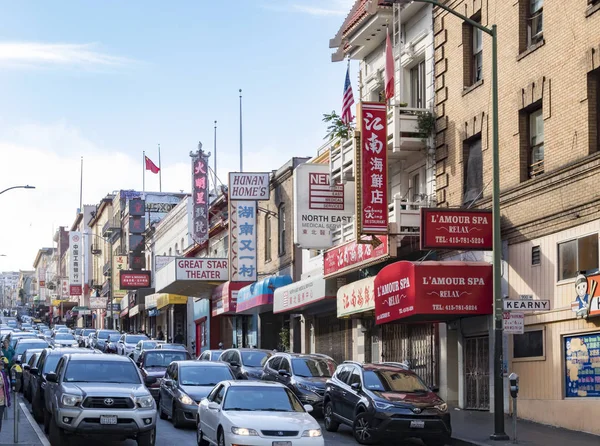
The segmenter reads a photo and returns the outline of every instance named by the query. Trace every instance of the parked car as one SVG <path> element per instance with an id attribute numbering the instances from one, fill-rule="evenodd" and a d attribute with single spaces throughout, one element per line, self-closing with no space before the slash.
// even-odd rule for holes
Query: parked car
<path id="1" fill-rule="evenodd" d="M 105 351 L 107 341 L 110 336 L 114 336 L 114 343 L 120 338 L 120 333 L 116 330 L 105 330 L 101 329 L 96 331 L 95 344 L 90 347 L 95 348 L 101 351 Z"/>
<path id="2" fill-rule="evenodd" d="M 187 347 L 186 346 L 182 344 L 168 343 L 159 343 L 161 344 L 157 344 L 156 348 L 159 349 L 165 349 L 174 350 L 172 349 L 179 350 L 183 350 L 187 351 Z"/>
<path id="3" fill-rule="evenodd" d="M 217 445 L 248 444 L 259 446 L 285 445 L 320 446 L 325 445 L 319 423 L 308 413 L 313 409 L 308 405 L 303 407 L 291 390 L 278 383 L 239 381 L 225 381 L 218 384 L 207 397 L 200 402 L 197 411 L 197 442 L 202 445 L 207 441 Z"/>
<path id="4" fill-rule="evenodd" d="M 273 352 L 268 350 L 253 349 L 247 348 L 240 348 L 238 349 L 229 349 L 224 351 L 220 357 L 220 361 L 228 363 L 232 369 L 233 372 L 236 379 L 241 379 L 260 380 L 262 376 L 262 369 L 267 360 L 272 356 Z"/>
<path id="5" fill-rule="evenodd" d="M 325 427 L 328 431 L 335 432 L 341 423 L 352 427 L 355 439 L 361 444 L 372 444 L 385 437 L 392 436 L 398 440 L 413 438 L 421 439 L 427 446 L 439 446 L 450 444 L 451 430 L 450 416 L 447 404 L 414 373 L 405 366 L 397 363 L 363 364 L 347 361 L 338 367 L 332 378 L 328 380 L 324 399 L 325 407 L 324 413 Z"/>
<path id="6" fill-rule="evenodd" d="M 186 352 L 178 350 L 147 350 L 142 353 L 138 362 L 138 366 L 145 380 L 149 378 L 152 378 L 146 381 L 151 394 L 158 400 L 159 395 L 160 383 L 158 380 L 164 377 L 168 366 L 174 361 L 182 361 L 191 359 L 191 357 L 187 351 Z"/>
<path id="7" fill-rule="evenodd" d="M 51 343 L 56 347 L 77 347 L 78 343 L 74 336 L 74 335 L 68 333 L 58 332 L 53 335 Z"/>
<path id="8" fill-rule="evenodd" d="M 263 369 L 262 380 L 278 382 L 289 387 L 303 404 L 309 404 L 318 410 L 322 410 L 323 406 L 323 399 L 325 392 L 326 381 L 332 376 L 336 369 L 337 365 L 334 361 L 320 355 L 285 353 L 276 353 L 267 361 Z"/>
<path id="9" fill-rule="evenodd" d="M 223 350 L 205 350 L 197 359 L 197 360 L 208 361 L 218 361 L 220 357 L 223 352 Z"/>
<path id="10" fill-rule="evenodd" d="M 53 331 L 48 329 L 49 330 L 44 330 L 40 333 L 42 334 L 37 336 L 39 337 L 41 336 L 41 337 L 48 342 L 51 342 L 52 337 L 54 333 Z"/>
<path id="11" fill-rule="evenodd" d="M 13 362 L 21 361 L 21 357 L 26 350 L 36 348 L 41 349 L 49 347 L 49 344 L 44 340 L 38 339 L 37 337 L 31 338 L 26 337 L 22 337 L 17 339 L 14 346 L 15 354 L 14 352 Z"/>
<path id="12" fill-rule="evenodd" d="M 116 353 L 120 355 L 131 357 L 131 353 L 132 354 L 138 342 L 145 340 L 149 340 L 148 336 L 141 334 L 123 334 L 118 341 L 117 346 L 116 344 L 117 349 Z"/>
<path id="13" fill-rule="evenodd" d="M 23 338 L 34 339 L 38 339 L 36 335 L 32 333 L 26 332 L 14 332 L 10 334 L 10 344 L 14 350 L 18 341 Z"/>
<path id="14" fill-rule="evenodd" d="M 90 333 L 87 338 L 84 339 L 84 347 L 87 348 L 95 348 L 95 346 L 97 342 L 97 334 L 95 330 L 93 331 L 95 332 Z"/>
<path id="15" fill-rule="evenodd" d="M 33 377 L 31 371 L 31 369 L 37 368 L 37 366 L 40 357 L 43 350 L 32 349 L 31 352 L 34 352 L 28 359 L 27 363 L 23 363 L 23 394 L 26 400 L 31 403 L 31 391 L 33 384 Z"/>
<path id="16" fill-rule="evenodd" d="M 31 358 L 33 356 L 37 353 L 41 352 L 44 348 L 27 348 L 23 353 L 20 358 L 20 362 L 22 366 L 21 368 L 22 372 L 17 375 L 20 375 L 20 384 L 18 387 L 20 392 L 24 394 L 26 386 L 26 373 L 27 365 Z"/>
<path id="17" fill-rule="evenodd" d="M 174 427 L 179 428 L 187 424 L 195 424 L 198 403 L 209 394 L 214 387 L 220 382 L 234 379 L 233 373 L 227 364 L 219 362 L 175 361 L 168 366 L 165 376 L 160 381 L 160 388 L 158 404 L 158 409 L 161 419 L 167 419 L 170 415 Z"/>
<path id="18" fill-rule="evenodd" d="M 164 341 L 160 341 L 154 340 L 146 339 L 138 342 L 135 347 L 133 351 L 131 356 L 136 364 L 139 360 L 140 356 L 144 351 L 148 350 L 155 349 L 157 345 L 164 343 Z"/>
<path id="19" fill-rule="evenodd" d="M 85 328 L 86 329 L 82 329 L 78 337 L 77 335 L 76 338 L 78 342 L 79 347 L 86 347 L 86 339 L 90 334 L 95 332 L 95 329 Z"/>
<path id="20" fill-rule="evenodd" d="M 61 357 L 66 354 L 76 352 L 81 353 L 96 354 L 101 352 L 92 350 L 65 348 L 59 348 L 55 349 L 47 348 L 40 353 L 40 357 L 38 361 L 37 367 L 30 369 L 32 383 L 31 388 L 31 395 L 32 411 L 35 419 L 39 422 L 44 421 L 44 394 L 47 383 L 46 376 L 49 372 L 54 372 Z"/>
<path id="21" fill-rule="evenodd" d="M 154 446 L 156 438 L 156 408 L 154 399 L 145 386 L 141 374 L 131 359 L 115 355 L 68 354 L 62 357 L 57 366 L 56 372 L 51 372 L 47 374 L 48 388 L 46 395 L 46 402 L 49 420 L 49 437 L 51 446 L 61 446 L 66 444 L 72 435 L 81 435 L 86 439 L 96 435 L 106 442 L 117 440 L 135 439 L 139 446 Z"/>

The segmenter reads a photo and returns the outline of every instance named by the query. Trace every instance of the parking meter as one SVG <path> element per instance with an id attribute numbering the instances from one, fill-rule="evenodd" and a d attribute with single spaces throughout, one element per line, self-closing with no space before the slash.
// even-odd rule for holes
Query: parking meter
<path id="1" fill-rule="evenodd" d="M 512 398 L 517 398 L 519 389 L 519 376 L 515 373 L 514 372 L 510 374 L 509 379 L 510 391 Z"/>

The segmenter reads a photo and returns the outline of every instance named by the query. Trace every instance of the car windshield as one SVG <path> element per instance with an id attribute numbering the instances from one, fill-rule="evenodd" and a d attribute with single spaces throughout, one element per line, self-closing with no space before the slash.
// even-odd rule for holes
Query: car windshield
<path id="1" fill-rule="evenodd" d="M 242 358 L 242 362 L 244 366 L 253 367 L 262 367 L 266 361 L 271 355 L 261 351 L 241 351 Z"/>
<path id="2" fill-rule="evenodd" d="M 222 353 L 222 351 L 211 352 L 211 360 L 214 361 L 218 361 Z"/>
<path id="3" fill-rule="evenodd" d="M 188 386 L 213 386 L 222 381 L 235 379 L 234 378 L 230 370 L 227 366 L 209 367 L 195 366 L 189 365 L 191 366 L 184 366 L 180 367 L 179 376 L 179 381 L 181 385 Z"/>
<path id="4" fill-rule="evenodd" d="M 111 336 L 118 336 L 121 334 L 117 331 L 109 331 L 103 330 L 98 333 L 98 339 L 108 339 L 110 335 Z"/>
<path id="5" fill-rule="evenodd" d="M 403 371 L 389 370 L 373 370 L 364 372 L 364 384 L 367 389 L 374 391 L 411 393 L 420 392 L 428 392 L 429 390 L 423 382 L 417 375 Z"/>
<path id="6" fill-rule="evenodd" d="M 145 356 L 144 365 L 146 368 L 157 367 L 167 367 L 170 363 L 174 361 L 178 361 L 187 360 L 188 356 L 186 352 L 162 352 L 159 350 L 147 352 Z"/>
<path id="7" fill-rule="evenodd" d="M 31 341 L 23 342 L 19 342 L 16 347 L 15 352 L 16 355 L 20 355 L 28 349 L 40 348 L 44 348 L 48 347 L 48 343 L 42 340 L 33 340 Z"/>
<path id="8" fill-rule="evenodd" d="M 158 342 L 152 341 L 146 341 L 142 343 L 142 349 L 152 349 L 156 347 L 157 343 Z"/>
<path id="9" fill-rule="evenodd" d="M 295 359 L 292 359 L 292 367 L 295 375 L 301 377 L 323 377 L 327 378 L 331 377 L 336 367 L 335 363 L 324 359 L 304 358 L 299 358 Z"/>
<path id="10" fill-rule="evenodd" d="M 69 333 L 69 329 L 67 328 L 60 328 L 55 331 L 58 333 Z"/>
<path id="11" fill-rule="evenodd" d="M 44 330 L 43 333 L 44 336 L 52 336 L 52 334 L 53 334 L 51 330 Z"/>
<path id="12" fill-rule="evenodd" d="M 227 392 L 222 410 L 264 411 L 287 412 L 305 412 L 301 404 L 289 389 L 283 387 L 251 386 L 231 386 Z"/>
<path id="13" fill-rule="evenodd" d="M 75 334 L 77 335 L 81 334 L 82 330 L 83 329 L 78 328 L 76 329 L 75 330 Z"/>
<path id="14" fill-rule="evenodd" d="M 68 364 L 64 376 L 64 382 L 87 382 L 110 383 L 137 384 L 141 383 L 139 375 L 137 370 L 131 361 L 116 361 L 78 360 L 71 360 Z"/>
<path id="15" fill-rule="evenodd" d="M 147 337 L 143 335 L 128 335 L 130 336 L 126 336 L 125 341 L 128 344 L 136 344 L 140 341 L 141 341 L 148 338 Z"/>
<path id="16" fill-rule="evenodd" d="M 96 330 L 90 329 L 84 329 L 81 334 L 83 336 L 90 336 L 88 335 L 92 333 Z"/>
<path id="17" fill-rule="evenodd" d="M 54 339 L 58 341 L 63 341 L 67 340 L 70 341 L 74 341 L 75 339 L 73 335 L 66 333 L 57 333 Z"/>
<path id="18" fill-rule="evenodd" d="M 182 350 L 186 350 L 186 348 L 184 345 L 180 344 L 162 344 L 161 347 L 163 349 L 171 349 Z"/>
<path id="19" fill-rule="evenodd" d="M 24 335 L 16 336 L 15 338 L 14 334 L 11 339 L 11 347 L 14 349 L 16 346 L 17 342 L 21 339 L 31 339 L 36 338 L 36 335 L 32 334 L 28 335 Z"/>

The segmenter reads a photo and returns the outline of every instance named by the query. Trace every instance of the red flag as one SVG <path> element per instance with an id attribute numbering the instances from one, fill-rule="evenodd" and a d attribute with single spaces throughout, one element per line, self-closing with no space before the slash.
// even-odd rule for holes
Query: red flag
<path id="1" fill-rule="evenodd" d="M 394 97 L 394 66 L 393 51 L 390 39 L 389 32 L 386 37 L 385 62 L 385 86 L 386 100 L 389 100 Z"/>
<path id="2" fill-rule="evenodd" d="M 155 165 L 146 155 L 145 158 L 145 169 L 150 171 L 155 174 L 159 172 L 160 170 L 160 168 Z"/>

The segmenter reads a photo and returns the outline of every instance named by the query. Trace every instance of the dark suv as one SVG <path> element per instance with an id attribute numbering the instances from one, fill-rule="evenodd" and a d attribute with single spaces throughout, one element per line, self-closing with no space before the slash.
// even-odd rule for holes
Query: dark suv
<path id="1" fill-rule="evenodd" d="M 324 403 L 325 428 L 331 432 L 335 432 L 341 423 L 351 426 L 356 440 L 361 444 L 374 444 L 383 438 L 392 436 L 396 439 L 419 438 L 428 446 L 440 446 L 450 443 L 451 431 L 450 415 L 446 403 L 433 392 L 417 375 L 402 364 L 394 363 L 361 364 L 356 362 L 346 361 L 338 367 L 333 377 L 327 381 Z"/>
<path id="2" fill-rule="evenodd" d="M 318 410 L 322 410 L 323 398 L 325 393 L 326 381 L 332 376 L 336 369 L 337 365 L 332 359 L 319 355 L 287 353 L 276 353 L 268 360 L 263 369 L 262 380 L 279 382 L 285 385 L 291 389 L 303 404 L 307 404 L 311 405 Z"/>
<path id="3" fill-rule="evenodd" d="M 261 379 L 263 367 L 266 362 L 272 355 L 272 351 L 249 348 L 232 348 L 224 351 L 218 360 L 229 364 L 236 379 L 260 380 Z"/>

